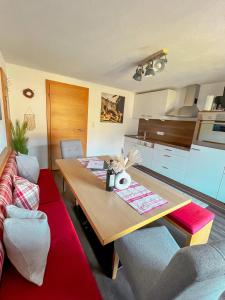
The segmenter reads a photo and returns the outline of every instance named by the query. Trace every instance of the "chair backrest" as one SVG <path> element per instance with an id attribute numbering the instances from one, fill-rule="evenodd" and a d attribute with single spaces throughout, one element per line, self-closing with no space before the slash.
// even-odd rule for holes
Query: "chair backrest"
<path id="1" fill-rule="evenodd" d="M 79 158 L 83 156 L 83 154 L 82 145 L 80 140 L 62 140 L 61 142 L 60 140 L 61 155 L 63 159 L 70 158 Z"/>
<path id="2" fill-rule="evenodd" d="M 221 241 L 215 243 L 182 248 L 174 256 L 153 287 L 150 293 L 146 299 L 168 300 L 173 299 L 185 300 L 190 299 L 199 299 L 204 300 L 219 299 L 219 297 L 225 289 L 225 241 Z"/>

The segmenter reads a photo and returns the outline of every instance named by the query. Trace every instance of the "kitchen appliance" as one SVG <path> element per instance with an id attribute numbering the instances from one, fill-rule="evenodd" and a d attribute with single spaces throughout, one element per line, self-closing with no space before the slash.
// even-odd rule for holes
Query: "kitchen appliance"
<path id="1" fill-rule="evenodd" d="M 202 112 L 198 114 L 198 119 L 196 125 L 195 131 L 194 133 L 193 144 L 195 144 L 208 147 L 225 149 L 225 112 L 218 112 L 212 111 L 214 112 Z"/>
<path id="2" fill-rule="evenodd" d="M 175 109 L 169 112 L 167 115 L 168 116 L 176 117 L 181 118 L 192 118 L 197 117 L 198 111 L 197 102 L 199 94 L 200 87 L 201 86 L 196 84 L 196 85 L 187 86 L 186 95 L 185 94 L 184 106 L 180 107 L 179 109 Z"/>
<path id="3" fill-rule="evenodd" d="M 225 111 L 225 86 L 224 89 L 223 96 L 216 96 L 214 100 L 215 108 L 215 110 Z"/>

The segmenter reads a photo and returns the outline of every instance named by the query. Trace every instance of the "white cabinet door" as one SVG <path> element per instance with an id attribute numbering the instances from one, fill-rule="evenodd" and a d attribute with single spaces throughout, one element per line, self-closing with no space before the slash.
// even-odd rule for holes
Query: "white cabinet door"
<path id="1" fill-rule="evenodd" d="M 140 164 L 141 165 L 142 165 L 147 168 L 151 168 L 152 166 L 152 160 L 153 150 L 152 148 L 141 145 L 138 145 L 137 149 L 139 150 L 142 160 Z"/>
<path id="2" fill-rule="evenodd" d="M 192 145 L 188 162 L 187 171 L 185 177 L 184 184 L 212 197 L 216 198 L 219 188 L 223 174 L 225 163 L 225 151 L 211 148 L 198 146 L 196 145 Z"/>
<path id="3" fill-rule="evenodd" d="M 125 137 L 124 142 L 124 154 L 126 155 L 128 154 L 130 150 L 137 149 L 137 146 L 138 140 L 133 138 Z"/>
<path id="4" fill-rule="evenodd" d="M 170 147 L 160 146 L 162 145 L 155 144 L 154 150 L 153 152 L 152 169 L 156 172 L 160 174 L 168 177 L 172 179 L 181 183 L 183 183 L 186 169 L 188 156 L 189 152 Z M 179 157 L 178 155 L 174 154 L 179 154 Z"/>
<path id="5" fill-rule="evenodd" d="M 133 115 L 134 118 L 143 118 L 148 119 L 156 117 L 164 116 L 166 112 L 174 108 L 176 97 L 176 91 L 167 89 L 165 90 L 159 91 L 140 94 L 137 94 L 135 97 Z"/>
<path id="6" fill-rule="evenodd" d="M 219 200 L 224 203 L 225 203 L 225 173 L 224 171 L 224 173 L 220 184 L 219 190 L 217 196 L 217 200 Z M 224 170 L 225 171 L 225 168 Z"/>

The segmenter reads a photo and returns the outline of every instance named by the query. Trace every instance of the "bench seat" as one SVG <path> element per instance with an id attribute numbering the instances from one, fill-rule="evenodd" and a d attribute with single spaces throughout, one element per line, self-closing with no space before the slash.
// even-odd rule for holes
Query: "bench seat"
<path id="1" fill-rule="evenodd" d="M 51 233 L 51 243 L 43 285 L 39 287 L 23 278 L 7 260 L 3 272 L 0 288 L 0 299 L 35 300 L 86 300 L 90 299 L 95 300 L 100 300 L 101 296 L 89 266 L 87 260 L 72 222 L 55 184 L 52 172 L 48 170 L 41 170 L 39 179 L 40 193 L 40 205 L 39 209 L 43 211 L 47 214 Z"/>

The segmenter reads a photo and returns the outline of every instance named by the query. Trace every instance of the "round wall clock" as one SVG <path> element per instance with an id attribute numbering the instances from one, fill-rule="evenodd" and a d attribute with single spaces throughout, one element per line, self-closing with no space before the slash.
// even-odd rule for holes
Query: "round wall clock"
<path id="1" fill-rule="evenodd" d="M 23 90 L 23 95 L 28 98 L 33 98 L 34 96 L 34 91 L 29 88 Z"/>

